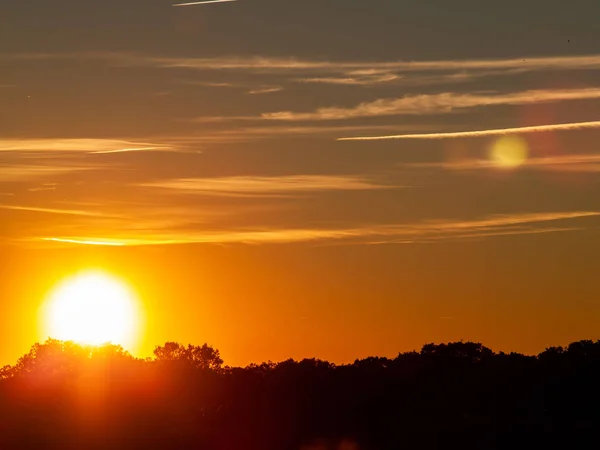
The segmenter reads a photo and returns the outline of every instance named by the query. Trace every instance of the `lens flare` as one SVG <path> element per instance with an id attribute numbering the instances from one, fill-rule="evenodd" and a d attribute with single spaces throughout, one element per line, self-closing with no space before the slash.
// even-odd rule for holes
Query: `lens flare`
<path id="1" fill-rule="evenodd" d="M 504 136 L 497 140 L 493 145 L 490 152 L 490 158 L 497 166 L 505 168 L 515 168 L 523 165 L 526 161 L 529 154 L 529 147 L 527 141 L 522 137 L 514 135 Z"/>

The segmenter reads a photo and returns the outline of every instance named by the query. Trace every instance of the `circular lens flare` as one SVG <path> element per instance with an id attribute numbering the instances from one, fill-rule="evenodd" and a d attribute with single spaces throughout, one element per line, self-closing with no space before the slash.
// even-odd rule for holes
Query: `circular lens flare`
<path id="1" fill-rule="evenodd" d="M 514 135 L 502 137 L 495 142 L 492 147 L 490 153 L 490 158 L 497 166 L 507 168 L 514 168 L 520 166 L 525 163 L 529 154 L 529 147 L 527 142 L 524 138 Z"/>
<path id="2" fill-rule="evenodd" d="M 138 333 L 139 317 L 135 295 L 125 284 L 116 278 L 101 272 L 86 272 L 65 280 L 50 293 L 43 312 L 43 318 L 48 335 L 56 339 L 75 342 L 86 345 L 98 345 L 106 343 L 117 344 L 129 349 L 134 345 Z"/>

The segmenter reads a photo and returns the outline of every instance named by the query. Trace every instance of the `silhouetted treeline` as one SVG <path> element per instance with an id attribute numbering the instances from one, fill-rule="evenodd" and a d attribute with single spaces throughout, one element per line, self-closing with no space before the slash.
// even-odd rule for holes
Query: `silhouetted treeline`
<path id="1" fill-rule="evenodd" d="M 101 449 L 298 450 L 305 448 L 321 450 L 465 448 L 597 448 L 600 422 L 600 342 L 582 341 L 563 347 L 551 347 L 536 356 L 496 353 L 478 343 L 464 342 L 425 345 L 420 352 L 401 353 L 394 359 L 373 357 L 338 366 L 318 359 L 293 360 L 234 368 L 224 366 L 218 350 L 208 345 L 197 346 L 168 343 L 156 348 L 153 359 L 137 360 L 118 346 L 84 347 L 73 343 L 51 340 L 35 346 L 14 365 L 0 369 L 0 449 Z"/>

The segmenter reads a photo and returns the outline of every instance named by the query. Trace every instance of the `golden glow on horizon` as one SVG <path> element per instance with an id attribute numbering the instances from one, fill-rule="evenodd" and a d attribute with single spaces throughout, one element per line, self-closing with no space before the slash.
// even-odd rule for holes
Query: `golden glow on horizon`
<path id="1" fill-rule="evenodd" d="M 494 143 L 491 149 L 490 156 L 493 162 L 498 166 L 508 168 L 514 168 L 520 166 L 526 162 L 529 153 L 528 142 L 523 138 L 516 135 L 508 135 L 500 138 Z"/>
<path id="2" fill-rule="evenodd" d="M 136 296 L 122 280 L 101 271 L 88 271 L 66 279 L 51 291 L 42 309 L 42 322 L 47 336 L 61 340 L 67 340 L 87 345 L 97 345 L 108 343 L 121 345 L 131 351 L 139 337 L 141 317 Z"/>

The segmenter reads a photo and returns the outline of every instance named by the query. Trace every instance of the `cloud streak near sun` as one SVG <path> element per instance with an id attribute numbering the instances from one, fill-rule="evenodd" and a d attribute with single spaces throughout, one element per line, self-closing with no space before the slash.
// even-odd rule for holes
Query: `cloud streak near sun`
<path id="1" fill-rule="evenodd" d="M 384 140 L 407 139 L 420 139 L 425 140 L 434 139 L 443 139 L 464 138 L 477 137 L 498 136 L 512 134 L 549 132 L 554 131 L 564 131 L 590 129 L 596 129 L 600 128 L 600 121 L 592 121 L 588 122 L 581 122 L 533 126 L 483 130 L 439 133 L 407 134 L 395 135 L 352 137 L 339 138 L 338 141 L 365 141 Z"/>
<path id="2" fill-rule="evenodd" d="M 144 246 L 149 245 L 195 244 L 288 244 L 306 242 L 335 242 L 341 244 L 360 244 L 364 245 L 397 243 L 402 244 L 430 243 L 448 240 L 459 240 L 501 236 L 551 233 L 582 230 L 576 226 L 547 226 L 543 224 L 581 219 L 590 219 L 600 216 L 600 212 L 588 211 L 576 211 L 574 212 L 562 212 L 494 215 L 472 220 L 439 220 L 393 225 L 378 225 L 344 228 L 279 228 L 215 230 L 181 230 L 177 233 L 170 230 L 155 230 L 146 236 L 142 233 L 122 238 L 92 238 L 85 236 L 43 237 L 38 239 L 45 241 L 86 245 Z"/>
<path id="3" fill-rule="evenodd" d="M 562 155 L 550 157 L 528 158 L 519 166 L 524 169 L 541 170 L 559 172 L 600 173 L 600 154 L 591 154 L 589 155 Z M 468 171 L 482 169 L 494 169 L 499 167 L 498 163 L 492 160 L 469 159 L 465 160 L 437 162 L 433 163 L 413 163 L 401 165 L 401 167 L 443 169 L 447 170 Z"/>

